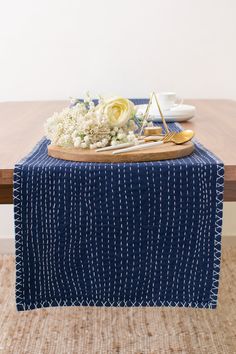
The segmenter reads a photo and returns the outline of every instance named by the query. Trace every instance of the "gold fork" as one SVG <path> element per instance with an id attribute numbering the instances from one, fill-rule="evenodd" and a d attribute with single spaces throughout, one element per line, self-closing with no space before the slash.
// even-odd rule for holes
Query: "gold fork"
<path id="1" fill-rule="evenodd" d="M 166 139 L 168 140 L 171 136 L 171 138 L 177 133 L 175 132 L 169 132 L 169 133 L 161 135 L 152 135 L 144 137 L 144 141 L 146 142 L 159 141 L 163 141 L 161 140 Z"/>

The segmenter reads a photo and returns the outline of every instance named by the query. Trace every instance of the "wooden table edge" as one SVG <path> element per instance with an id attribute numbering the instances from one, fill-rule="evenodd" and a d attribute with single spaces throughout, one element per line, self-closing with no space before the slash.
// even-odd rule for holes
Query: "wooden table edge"
<path id="1" fill-rule="evenodd" d="M 13 170 L 11 169 L 0 169 L 0 204 L 12 204 L 13 202 Z M 236 166 L 225 165 L 225 169 L 224 196 L 224 201 L 236 201 Z"/>

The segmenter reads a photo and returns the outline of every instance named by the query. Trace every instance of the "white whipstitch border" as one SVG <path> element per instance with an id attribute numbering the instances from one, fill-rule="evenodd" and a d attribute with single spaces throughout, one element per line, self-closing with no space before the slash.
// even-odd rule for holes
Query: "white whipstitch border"
<path id="1" fill-rule="evenodd" d="M 21 305 L 23 300 L 22 285 L 23 280 L 22 273 L 22 265 L 23 261 L 22 252 L 22 228 L 21 230 L 22 224 L 22 213 L 21 202 L 22 198 L 21 193 L 22 188 L 21 187 L 21 167 L 16 164 L 14 171 L 14 187 L 13 191 L 14 207 L 14 211 L 15 233 L 15 256 L 16 278 L 15 292 L 16 300 L 16 304 L 17 308 Z"/>
<path id="2" fill-rule="evenodd" d="M 22 179 L 22 165 L 26 159 L 33 155 L 38 148 L 45 139 L 44 136 L 35 146 L 29 154 L 28 154 L 17 163 L 16 164 L 14 169 L 13 178 L 14 181 L 13 188 L 14 216 L 15 236 L 15 258 L 16 280 L 15 288 L 16 304 L 17 308 L 24 306 L 23 301 L 23 288 L 22 284 L 23 280 L 22 272 L 23 256 L 23 248 L 22 250 L 23 245 L 22 224 L 22 185 L 21 187 Z"/>
<path id="3" fill-rule="evenodd" d="M 201 148 L 204 149 L 207 154 L 216 162 L 217 166 L 216 191 L 217 194 L 216 199 L 216 211 L 214 243 L 214 258 L 213 267 L 212 286 L 210 292 L 210 301 L 209 308 L 216 308 L 217 304 L 218 297 L 219 279 L 220 274 L 221 254 L 221 237 L 222 231 L 223 209 L 223 205 L 224 183 L 224 165 L 222 161 L 210 151 L 206 148 L 194 137 L 194 143 Z M 183 129 L 180 123 L 175 123 L 182 131 Z"/>
<path id="4" fill-rule="evenodd" d="M 62 306 L 78 307 L 76 306 L 97 307 L 156 307 L 170 307 L 206 309 L 212 309 L 213 307 L 211 303 L 207 302 L 196 302 L 162 301 L 161 300 L 155 301 L 144 301 L 140 302 L 122 301 L 117 302 L 117 301 L 98 301 L 90 300 L 92 301 L 80 300 L 71 300 L 65 299 L 67 300 L 61 300 L 54 299 L 50 301 L 45 301 L 27 304 L 23 303 L 17 304 L 17 310 L 20 311 L 34 310 L 36 309 Z"/>
<path id="5" fill-rule="evenodd" d="M 219 165 L 217 161 L 217 168 L 216 191 L 217 194 L 216 199 L 216 213 L 215 226 L 214 249 L 214 255 L 213 272 L 213 276 L 211 292 L 210 298 L 211 300 L 212 308 L 215 308 L 217 305 L 218 294 L 219 280 L 220 271 L 221 255 L 221 238 L 222 228 L 223 210 L 224 176 L 224 165 L 220 164 Z"/>

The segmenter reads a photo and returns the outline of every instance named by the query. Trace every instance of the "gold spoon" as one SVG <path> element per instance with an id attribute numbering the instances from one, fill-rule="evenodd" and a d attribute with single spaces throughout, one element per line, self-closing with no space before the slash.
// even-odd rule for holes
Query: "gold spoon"
<path id="1" fill-rule="evenodd" d="M 172 141 L 176 144 L 182 144 L 191 140 L 194 136 L 194 131 L 192 130 L 184 130 L 175 134 L 171 141 Z"/>
<path id="2" fill-rule="evenodd" d="M 176 134 L 176 132 L 168 137 L 168 133 L 166 136 L 169 138 L 164 140 L 166 141 L 164 142 L 170 142 L 170 141 L 176 144 L 182 144 L 192 139 L 194 135 L 194 131 L 190 130 L 185 130 L 178 132 Z M 145 141 L 155 141 L 163 139 L 161 136 L 149 136 L 144 138 Z"/>
<path id="3" fill-rule="evenodd" d="M 113 153 L 114 155 L 123 153 L 130 152 L 147 149 L 153 147 L 163 144 L 163 143 L 172 142 L 176 144 L 183 144 L 189 141 L 193 138 L 194 134 L 195 133 L 191 130 L 184 130 L 182 131 L 177 133 L 175 132 L 171 132 L 165 135 L 162 140 L 157 141 L 148 143 L 145 143 L 138 145 L 122 149 L 114 151 Z M 159 137 L 153 137 L 153 139 L 154 139 Z"/>

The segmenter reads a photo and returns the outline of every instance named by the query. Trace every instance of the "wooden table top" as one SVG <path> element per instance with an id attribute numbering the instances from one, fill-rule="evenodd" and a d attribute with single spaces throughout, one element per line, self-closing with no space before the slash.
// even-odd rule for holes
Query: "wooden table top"
<path id="1" fill-rule="evenodd" d="M 59 111 L 68 105 L 68 101 L 38 101 L 36 102 L 4 102 L 0 103 L 0 120 L 1 124 L 0 135 L 0 203 L 7 203 L 12 202 L 12 180 L 14 164 L 31 151 L 35 144 L 40 140 L 43 135 L 43 124 L 47 118 L 55 111 Z M 225 188 L 224 199 L 230 201 L 236 201 L 236 101 L 228 100 L 207 100 L 193 99 L 184 102 L 195 105 L 197 110 L 195 118 L 182 124 L 185 128 L 193 129 L 196 133 L 196 138 L 207 148 L 217 155 L 225 163 Z"/>

